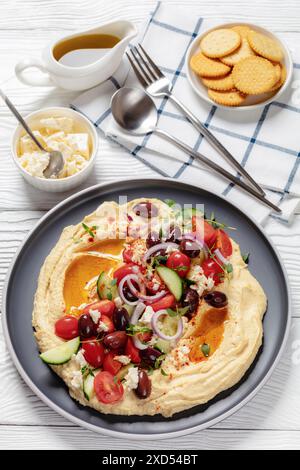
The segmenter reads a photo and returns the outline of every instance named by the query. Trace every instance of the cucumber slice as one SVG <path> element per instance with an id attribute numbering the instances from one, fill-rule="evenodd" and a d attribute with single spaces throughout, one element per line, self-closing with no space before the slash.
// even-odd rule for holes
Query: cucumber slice
<path id="1" fill-rule="evenodd" d="M 83 383 L 83 390 L 85 398 L 89 401 L 93 395 L 94 391 L 94 376 L 90 374 L 89 374 L 84 378 Z"/>
<path id="2" fill-rule="evenodd" d="M 162 353 L 168 354 L 171 350 L 172 349 L 169 341 L 164 340 L 159 338 L 156 342 L 155 345 Z"/>
<path id="3" fill-rule="evenodd" d="M 55 365 L 60 365 L 65 363 L 69 361 L 73 355 L 77 353 L 80 345 L 80 338 L 79 336 L 61 345 L 51 349 L 41 354 L 40 353 L 40 357 L 45 363 Z"/>
<path id="4" fill-rule="evenodd" d="M 111 300 L 116 297 L 118 296 L 118 290 L 116 285 L 111 285 L 112 280 L 105 272 L 101 272 L 98 278 L 97 283 L 97 293 L 100 299 L 107 299 Z"/>
<path id="5" fill-rule="evenodd" d="M 124 379 L 128 372 L 129 368 L 134 366 L 134 365 L 130 363 L 131 364 L 124 365 L 119 371 L 116 375 L 117 379 L 121 381 L 122 380 Z"/>
<path id="6" fill-rule="evenodd" d="M 164 266 L 160 266 L 156 268 L 156 270 L 158 274 L 166 285 L 177 301 L 179 301 L 182 295 L 183 291 L 183 286 L 182 281 L 178 274 L 173 270 Z"/>

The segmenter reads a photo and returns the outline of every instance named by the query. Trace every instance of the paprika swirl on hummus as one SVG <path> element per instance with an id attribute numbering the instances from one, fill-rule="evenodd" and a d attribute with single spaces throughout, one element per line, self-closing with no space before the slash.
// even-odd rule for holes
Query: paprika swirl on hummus
<path id="1" fill-rule="evenodd" d="M 141 198 L 122 205 L 112 202 L 105 202 L 78 224 L 65 228 L 56 245 L 46 259 L 39 276 L 33 311 L 33 325 L 41 359 L 46 363 L 64 380 L 72 397 L 82 404 L 104 413 L 123 415 L 161 415 L 169 417 L 179 412 L 207 402 L 223 391 L 238 383 L 252 363 L 262 343 L 263 330 L 262 323 L 267 304 L 265 292 L 250 272 L 237 243 L 228 235 L 229 229 L 225 225 L 195 209 L 182 210 L 172 201 Z"/>

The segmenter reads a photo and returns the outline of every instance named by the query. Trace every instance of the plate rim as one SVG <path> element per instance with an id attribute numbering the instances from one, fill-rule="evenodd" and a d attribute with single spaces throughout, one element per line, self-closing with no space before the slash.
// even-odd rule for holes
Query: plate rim
<path id="1" fill-rule="evenodd" d="M 286 269 L 281 258 L 279 251 L 261 225 L 257 222 L 250 215 L 246 214 L 241 207 L 216 192 L 199 186 L 165 177 L 145 177 L 141 178 L 119 178 L 119 179 L 94 185 L 76 192 L 58 203 L 43 215 L 22 241 L 15 254 L 7 271 L 3 287 L 2 308 L 1 322 L 6 346 L 15 367 L 26 384 L 37 396 L 44 403 L 64 418 L 83 428 L 111 437 L 132 440 L 142 440 L 165 439 L 183 436 L 211 427 L 227 418 L 235 413 L 245 405 L 259 392 L 269 379 L 277 366 L 282 356 L 285 349 L 291 326 L 292 314 L 291 290 Z M 278 260 L 283 274 L 287 295 L 287 320 L 284 335 L 274 361 L 262 380 L 257 385 L 247 396 L 232 408 L 206 423 L 201 424 L 177 431 L 172 431 L 163 433 L 143 434 L 129 434 L 125 432 L 106 429 L 88 422 L 76 417 L 53 402 L 34 384 L 21 364 L 15 352 L 10 336 L 8 327 L 6 307 L 7 296 L 11 275 L 18 258 L 27 242 L 30 238 L 46 220 L 71 201 L 79 196 L 83 195 L 98 189 L 100 190 L 115 186 L 119 183 L 125 183 L 140 184 L 146 181 L 154 184 L 168 182 L 177 185 L 185 186 L 193 190 L 203 190 L 227 203 L 244 215 L 249 220 L 250 220 L 267 241 L 273 250 Z"/>

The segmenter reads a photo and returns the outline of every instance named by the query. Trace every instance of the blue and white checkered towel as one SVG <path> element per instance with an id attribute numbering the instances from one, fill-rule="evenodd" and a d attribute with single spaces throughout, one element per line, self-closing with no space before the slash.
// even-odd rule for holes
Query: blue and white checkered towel
<path id="1" fill-rule="evenodd" d="M 188 13 L 177 7 L 158 3 L 139 39 L 149 54 L 172 82 L 174 94 L 179 97 L 222 142 L 257 181 L 266 188 L 268 198 L 281 207 L 283 212 L 279 218 L 286 223 L 290 223 L 300 200 L 300 134 L 300 99 L 295 105 L 295 90 L 291 89 L 276 101 L 262 108 L 244 113 L 221 109 L 204 102 L 193 91 L 188 83 L 184 66 L 185 54 L 192 40 L 200 33 L 217 24 L 218 22 L 197 17 L 189 9 Z M 129 64 L 125 59 L 117 72 L 110 80 L 80 95 L 71 106 L 87 115 L 105 135 L 117 142 L 130 152 L 133 156 L 152 168 L 160 175 L 182 180 L 214 191 L 221 194 L 242 207 L 244 211 L 251 214 L 258 222 L 263 223 L 270 214 L 270 210 L 216 174 L 202 167 L 191 158 L 157 136 L 152 134 L 145 137 L 127 136 L 114 122 L 109 107 L 112 94 L 121 86 L 140 86 L 131 69 L 128 75 Z M 173 104 L 165 99 L 155 99 L 159 115 L 158 126 L 183 140 L 230 171 L 235 172 L 226 162 L 187 121 Z M 294 64 L 294 84 L 300 86 L 300 50 L 294 49 L 292 54 L 298 62 Z"/>

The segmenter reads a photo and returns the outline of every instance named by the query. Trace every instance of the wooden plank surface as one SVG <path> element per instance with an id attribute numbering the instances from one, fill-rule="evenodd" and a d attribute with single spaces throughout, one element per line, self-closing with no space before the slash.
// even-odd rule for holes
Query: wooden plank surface
<path id="1" fill-rule="evenodd" d="M 287 349 L 279 365 L 270 380 L 252 401 L 234 415 L 211 429 L 175 439 L 143 443 L 109 438 L 82 429 L 65 420 L 42 403 L 23 382 L 14 368 L 8 354 L 0 331 L 0 448 L 131 449 L 135 448 L 166 449 L 273 448 L 300 448 L 300 221 L 299 215 L 292 226 L 288 227 L 273 221 L 269 222 L 266 229 L 279 250 L 288 272 L 293 296 L 293 323 Z M 60 32 L 90 27 L 120 16 L 140 24 L 155 4 L 155 0 L 113 0 L 109 2 L 101 0 L 2 0 L 0 6 L 0 85 L 8 94 L 23 114 L 48 105 L 68 105 L 76 94 L 52 88 L 30 88 L 19 83 L 14 77 L 14 64 L 25 56 L 39 56 L 41 48 Z M 1 101 L 0 109 L 0 295 L 6 272 L 19 245 L 28 232 L 45 212 L 66 196 L 45 194 L 28 186 L 17 173 L 10 155 L 10 138 L 15 125 L 15 121 Z M 221 0 L 173 0 L 166 3 L 191 7 L 201 15 L 222 19 L 238 19 L 264 25 L 280 33 L 291 48 L 298 40 L 300 29 L 300 4 L 298 0 L 281 1 L 277 0 Z M 85 185 L 134 176 L 152 176 L 152 171 L 130 157 L 117 146 L 101 139 L 99 156 L 95 173 Z"/>

